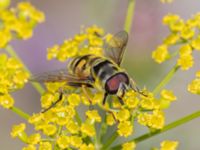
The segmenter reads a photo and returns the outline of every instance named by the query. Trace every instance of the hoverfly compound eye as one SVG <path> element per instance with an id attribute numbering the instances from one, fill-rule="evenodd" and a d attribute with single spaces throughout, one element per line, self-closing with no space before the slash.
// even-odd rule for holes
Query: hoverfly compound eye
<path id="1" fill-rule="evenodd" d="M 120 85 L 121 82 L 122 84 L 122 82 L 128 85 L 129 84 L 129 80 L 127 75 L 124 73 L 119 73 L 117 74 L 116 74 L 108 79 L 105 85 L 105 89 L 108 93 L 112 94 L 116 94 Z"/>

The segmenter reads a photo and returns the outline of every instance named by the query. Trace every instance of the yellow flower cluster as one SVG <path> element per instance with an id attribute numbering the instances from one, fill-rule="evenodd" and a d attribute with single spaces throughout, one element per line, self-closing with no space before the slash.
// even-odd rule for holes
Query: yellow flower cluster
<path id="1" fill-rule="evenodd" d="M 163 110 L 169 107 L 171 102 L 175 100 L 176 100 L 176 98 L 173 93 L 172 91 L 165 89 L 161 91 L 160 98 L 158 99 L 155 98 L 152 93 L 148 93 L 148 95 L 146 96 L 138 96 L 138 93 L 135 92 L 131 90 L 126 92 L 123 100 L 126 104 L 120 107 L 119 108 L 120 103 L 113 105 L 113 107 L 120 110 L 111 114 L 109 113 L 107 114 L 106 123 L 111 126 L 117 123 L 118 121 L 118 129 L 117 131 L 120 136 L 122 136 L 126 137 L 132 134 L 133 134 L 133 128 L 134 128 L 133 124 L 133 120 L 137 119 L 138 123 L 145 126 L 149 127 L 151 129 L 162 129 L 164 125 L 165 121 L 165 118 Z"/>
<path id="2" fill-rule="evenodd" d="M 170 104 L 172 101 L 176 100 L 176 98 L 173 93 L 174 92 L 165 89 L 161 91 L 160 97 L 161 98 L 157 99 L 153 97 L 153 94 L 149 93 L 150 94 L 146 97 L 143 97 L 142 101 L 141 99 L 140 102 L 140 109 L 144 111 L 140 111 L 137 117 L 139 123 L 142 125 L 146 126 L 150 128 L 157 129 L 162 129 L 164 125 L 165 121 L 165 118 L 163 110 L 164 109 L 168 108 Z M 147 111 L 149 112 L 144 112 Z"/>
<path id="3" fill-rule="evenodd" d="M 0 105 L 1 105 L 5 108 L 10 108 L 14 105 L 14 101 L 10 94 L 8 93 L 14 91 L 23 87 L 24 85 L 28 80 L 29 75 L 24 69 L 22 64 L 17 59 L 10 57 L 9 57 L 5 54 L 0 54 Z"/>
<path id="4" fill-rule="evenodd" d="M 23 149 L 29 150 L 34 149 L 35 149 L 34 145 L 39 143 L 41 141 L 41 137 L 39 133 L 32 134 L 28 136 L 25 131 L 26 127 L 27 126 L 23 123 L 21 123 L 21 124 L 13 126 L 11 134 L 12 137 L 17 137 L 24 142 L 29 144 L 29 146 Z"/>
<path id="5" fill-rule="evenodd" d="M 154 129 L 162 129 L 164 125 L 165 121 L 164 113 L 163 112 L 158 110 L 154 110 L 152 114 L 150 114 L 145 112 L 138 115 L 138 122 L 142 125 L 147 126 Z"/>
<path id="6" fill-rule="evenodd" d="M 108 126 L 116 125 L 116 132 L 118 135 L 126 138 L 134 133 L 134 121 L 151 129 L 162 129 L 165 122 L 165 117 L 162 109 L 168 108 L 171 102 L 177 100 L 172 91 L 166 90 L 161 91 L 160 98 L 155 98 L 153 94 L 144 90 L 144 95 L 132 90 L 126 91 L 123 97 L 124 106 L 123 106 L 115 96 L 111 97 L 103 107 L 102 102 L 104 94 L 103 92 L 99 92 L 94 90 L 86 89 L 88 95 L 85 94 L 85 91 L 80 88 L 75 88 L 68 86 L 64 83 L 46 83 L 46 90 L 41 97 L 41 105 L 44 111 L 43 113 L 37 113 L 32 115 L 28 120 L 30 124 L 34 125 L 36 132 L 29 136 L 25 132 L 25 125 L 21 124 L 13 127 L 12 137 L 17 137 L 28 144 L 23 150 L 31 150 L 37 147 L 41 150 L 46 149 L 70 149 L 93 150 L 99 146 L 97 141 L 101 132 L 106 133 Z M 102 37 L 104 33 L 103 29 L 93 26 L 84 30 L 81 34 L 75 35 L 72 40 L 68 40 L 68 44 L 65 45 L 55 46 L 48 51 L 48 58 L 55 58 L 59 60 L 65 60 L 71 57 L 81 55 L 94 53 L 90 48 L 93 47 L 99 47 L 100 50 L 97 55 L 102 55 L 103 43 L 104 42 Z M 129 142 L 122 145 L 122 149 L 134 149 L 137 145 L 133 142 Z M 98 132 L 96 127 L 100 125 L 100 123 L 104 131 Z M 84 45 L 88 49 L 83 50 Z M 108 34 L 107 39 L 111 38 Z M 62 96 L 59 94 L 62 90 Z M 51 109 L 47 108 L 51 107 Z"/>
<path id="7" fill-rule="evenodd" d="M 177 15 L 173 14 L 169 14 L 163 18 L 163 23 L 168 26 L 168 27 L 171 32 L 164 40 L 162 44 L 155 49 L 152 54 L 152 58 L 158 63 L 161 63 L 175 56 L 179 53 L 179 57 L 177 61 L 177 65 L 183 70 L 187 70 L 193 66 L 194 62 L 193 55 L 192 57 L 192 52 L 195 50 L 199 51 L 200 49 L 200 35 L 197 31 L 200 27 L 200 14 L 198 13 L 189 19 L 185 21 L 182 19 Z M 176 46 L 175 49 L 178 44 L 179 48 L 178 51 L 170 50 L 169 49 L 173 47 L 171 46 Z"/>
<path id="8" fill-rule="evenodd" d="M 188 91 L 194 94 L 200 94 L 200 72 L 199 70 L 196 74 L 196 79 L 192 80 L 192 81 L 188 86 Z"/>
<path id="9" fill-rule="evenodd" d="M 47 59 L 50 60 L 54 58 L 58 59 L 60 61 L 64 61 L 71 57 L 85 55 L 85 54 L 89 54 L 102 55 L 103 44 L 104 42 L 102 37 L 104 36 L 104 30 L 95 25 L 88 28 L 84 29 L 81 30 L 79 34 L 75 35 L 73 38 L 66 40 L 60 45 L 54 45 L 53 47 L 49 48 L 48 49 Z"/>
<path id="10" fill-rule="evenodd" d="M 35 150 L 37 143 L 39 147 L 45 147 L 44 144 L 48 145 L 50 150 L 53 146 L 52 142 L 47 141 L 49 137 L 56 137 L 54 139 L 57 146 L 61 149 L 72 148 L 85 149 L 89 149 L 93 150 L 94 146 L 92 142 L 90 143 L 84 141 L 89 138 L 93 139 L 96 135 L 95 125 L 98 123 L 102 123 L 102 118 L 98 111 L 94 109 L 82 111 L 82 114 L 85 114 L 85 120 L 81 120 L 80 118 L 77 118 L 77 109 L 80 105 L 85 104 L 86 97 L 80 95 L 84 93 L 76 94 L 75 90 L 64 95 L 62 101 L 57 104 L 51 109 L 44 113 L 33 114 L 29 119 L 29 123 L 34 125 L 36 131 L 42 131 L 43 135 L 38 135 L 38 133 L 29 136 L 24 132 L 25 128 L 25 125 L 14 126 L 12 133 L 11 133 L 13 137 L 17 137 L 24 142 L 29 144 L 23 149 L 29 150 L 29 148 L 34 148 Z M 165 118 L 164 119 L 164 115 L 159 106 L 159 101 L 152 98 L 148 98 L 144 97 L 144 99 L 140 100 L 131 96 L 136 96 L 136 92 L 135 94 L 134 91 L 128 91 L 125 97 L 125 102 L 137 100 L 136 105 L 134 103 L 136 102 L 131 103 L 130 107 L 126 104 L 116 112 L 107 111 L 106 115 L 107 125 L 112 125 L 117 124 L 117 133 L 121 136 L 127 137 L 133 133 L 133 120 L 137 118 L 139 123 L 150 128 L 156 129 L 160 129 L 163 127 Z M 52 93 L 56 88 L 51 85 L 52 86 L 48 86 L 49 91 L 45 92 L 41 99 L 45 99 L 52 101 L 49 105 L 44 107 L 44 109 L 50 106 L 57 100 L 58 96 Z M 161 93 L 161 99 L 164 99 L 168 101 L 173 101 L 175 98 L 172 92 L 164 89 Z M 135 143 L 126 143 L 123 145 L 123 149 L 126 149 L 130 146 L 135 148 Z M 33 140 L 27 140 L 32 138 L 36 139 L 34 143 Z M 45 139 L 40 138 L 45 136 L 48 137 Z M 42 141 L 46 140 L 46 144 Z M 97 104 L 92 104 L 94 107 Z M 149 110 L 149 113 L 144 111 Z M 32 141 L 31 143 L 27 141 Z M 53 87 L 51 90 L 50 87 Z M 51 93 L 51 96 L 48 95 Z M 152 114 L 150 113 L 152 110 Z M 42 148 L 39 149 L 43 150 Z M 58 85 L 58 83 L 55 84 Z"/>
<path id="11" fill-rule="evenodd" d="M 96 134 L 95 125 L 101 122 L 102 120 L 97 110 L 94 109 L 85 111 L 85 115 L 86 119 L 83 121 L 79 118 L 77 118 L 77 113 L 76 109 L 86 98 L 82 99 L 80 95 L 70 91 L 69 93 L 65 93 L 61 102 L 60 102 L 54 107 L 44 113 L 33 114 L 29 119 L 29 123 L 34 125 L 36 131 L 42 131 L 43 135 L 47 136 L 46 143 L 43 142 L 42 135 L 37 133 L 29 136 L 25 133 L 25 125 L 21 124 L 13 127 L 13 129 L 11 133 L 12 137 L 17 137 L 24 142 L 28 144 L 24 149 L 28 150 L 31 149 L 36 149 L 37 145 L 39 146 L 39 149 L 44 150 L 49 149 L 49 150 L 53 149 L 53 145 L 55 145 L 61 149 L 72 148 L 80 149 L 85 150 L 89 149 L 94 150 L 94 146 L 92 142 L 84 142 L 89 138 L 93 138 Z M 45 98 L 48 102 L 46 104 L 42 104 L 43 108 L 45 109 L 52 105 L 60 96 L 53 94 L 59 86 L 58 85 L 62 86 L 62 83 L 55 83 L 56 88 L 51 85 L 54 83 L 48 83 L 47 86 L 49 90 L 43 94 L 41 100 L 45 103 Z M 49 137 L 54 137 L 55 142 L 48 141 Z M 23 138 L 21 137 L 23 134 Z"/>
<path id="12" fill-rule="evenodd" d="M 0 44 L 0 48 L 4 48 L 11 40 L 17 38 L 15 37 L 22 39 L 27 39 L 31 37 L 32 36 L 34 27 L 39 23 L 43 22 L 45 18 L 44 19 L 44 14 L 35 8 L 28 2 L 19 2 L 16 8 L 8 8 L 9 2 L 7 2 L 6 7 L 3 8 L 5 9 L 0 9 L 0 38 L 1 40 Z"/>

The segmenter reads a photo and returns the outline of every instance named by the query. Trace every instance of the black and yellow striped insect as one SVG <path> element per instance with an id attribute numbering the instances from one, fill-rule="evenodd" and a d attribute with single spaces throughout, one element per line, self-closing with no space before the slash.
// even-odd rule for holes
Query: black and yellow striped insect
<path id="1" fill-rule="evenodd" d="M 132 89 L 135 91 L 139 91 L 135 85 L 133 81 L 128 75 L 126 71 L 120 67 L 125 49 L 128 39 L 128 34 L 124 31 L 120 31 L 112 37 L 110 41 L 105 44 L 104 56 L 88 55 L 79 56 L 74 58 L 69 61 L 68 68 L 46 73 L 33 77 L 32 80 L 42 82 L 66 82 L 66 84 L 71 86 L 84 88 L 86 87 L 90 88 L 94 88 L 103 92 L 104 92 L 103 104 L 105 105 L 106 99 L 109 94 L 117 96 L 121 104 L 124 104 L 122 99 L 125 93 L 128 89 Z"/>

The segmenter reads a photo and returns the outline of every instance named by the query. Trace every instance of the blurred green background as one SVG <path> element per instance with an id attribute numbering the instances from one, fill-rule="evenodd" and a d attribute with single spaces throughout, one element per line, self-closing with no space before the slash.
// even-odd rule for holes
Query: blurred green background
<path id="1" fill-rule="evenodd" d="M 64 67 L 66 65 L 57 61 L 46 61 L 46 49 L 55 44 L 60 44 L 65 39 L 71 37 L 75 34 L 78 33 L 81 25 L 88 26 L 95 24 L 104 28 L 106 32 L 115 33 L 123 29 L 123 25 L 125 19 L 128 0 L 58 0 L 42 0 L 38 1 L 34 0 L 29 1 L 37 8 L 44 12 L 46 16 L 46 21 L 37 27 L 32 38 L 25 41 L 14 41 L 12 43 L 16 51 L 31 71 L 31 72 L 35 74 Z M 175 2 L 171 4 L 163 4 L 158 0 L 136 0 L 136 5 L 133 23 L 131 31 L 129 35 L 129 40 L 126 53 L 124 59 L 123 65 L 141 88 L 145 86 L 151 91 L 160 81 L 174 64 L 176 60 L 172 60 L 161 65 L 156 64 L 151 58 L 151 53 L 168 33 L 167 27 L 162 26 L 162 17 L 170 12 L 179 14 L 182 17 L 186 19 L 196 12 L 200 11 L 200 1 L 194 0 L 174 0 Z M 200 54 L 195 53 L 195 64 L 193 68 L 186 72 L 179 71 L 167 86 L 166 88 L 173 90 L 178 98 L 178 100 L 173 103 L 170 108 L 166 110 L 166 123 L 171 122 L 181 117 L 200 109 L 200 100 L 199 96 L 193 95 L 187 92 L 187 85 L 194 77 L 195 72 L 200 69 Z M 136 145 L 138 150 L 147 150 L 154 146 L 158 146 L 161 141 L 167 139 L 180 141 L 179 150 L 200 150 L 200 127 L 200 118 L 199 118 L 172 130 L 149 139 Z M 17 139 L 11 139 L 10 134 L 11 128 L 13 124 L 17 124 L 25 121 L 10 111 L 0 108 L 0 149 L 11 150 L 20 150 L 23 145 L 24 144 Z M 27 84 L 25 88 L 13 94 L 16 102 L 16 106 L 31 114 L 40 111 L 40 96 L 30 84 Z M 136 124 L 135 127 L 135 137 L 148 131 L 146 128 L 142 128 Z M 15 0 L 12 4 L 13 6 L 20 1 Z M 31 133 L 32 129 L 30 125 L 28 133 Z"/>

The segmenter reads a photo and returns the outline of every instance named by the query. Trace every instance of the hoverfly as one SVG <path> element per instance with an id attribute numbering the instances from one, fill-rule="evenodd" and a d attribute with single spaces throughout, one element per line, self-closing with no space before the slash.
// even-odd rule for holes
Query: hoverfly
<path id="1" fill-rule="evenodd" d="M 128 89 L 132 89 L 135 91 L 139 92 L 138 88 L 135 85 L 134 81 L 130 78 L 125 70 L 120 67 L 128 39 L 128 35 L 126 31 L 120 31 L 112 37 L 110 41 L 105 44 L 104 56 L 88 55 L 79 56 L 75 57 L 69 61 L 67 69 L 63 69 L 51 72 L 49 72 L 33 77 L 31 81 L 46 82 L 66 82 L 67 85 L 75 87 L 83 87 L 94 88 L 104 92 L 103 104 L 105 104 L 108 95 L 116 95 L 118 98 L 121 104 L 124 104 L 122 99 L 125 93 Z"/>

